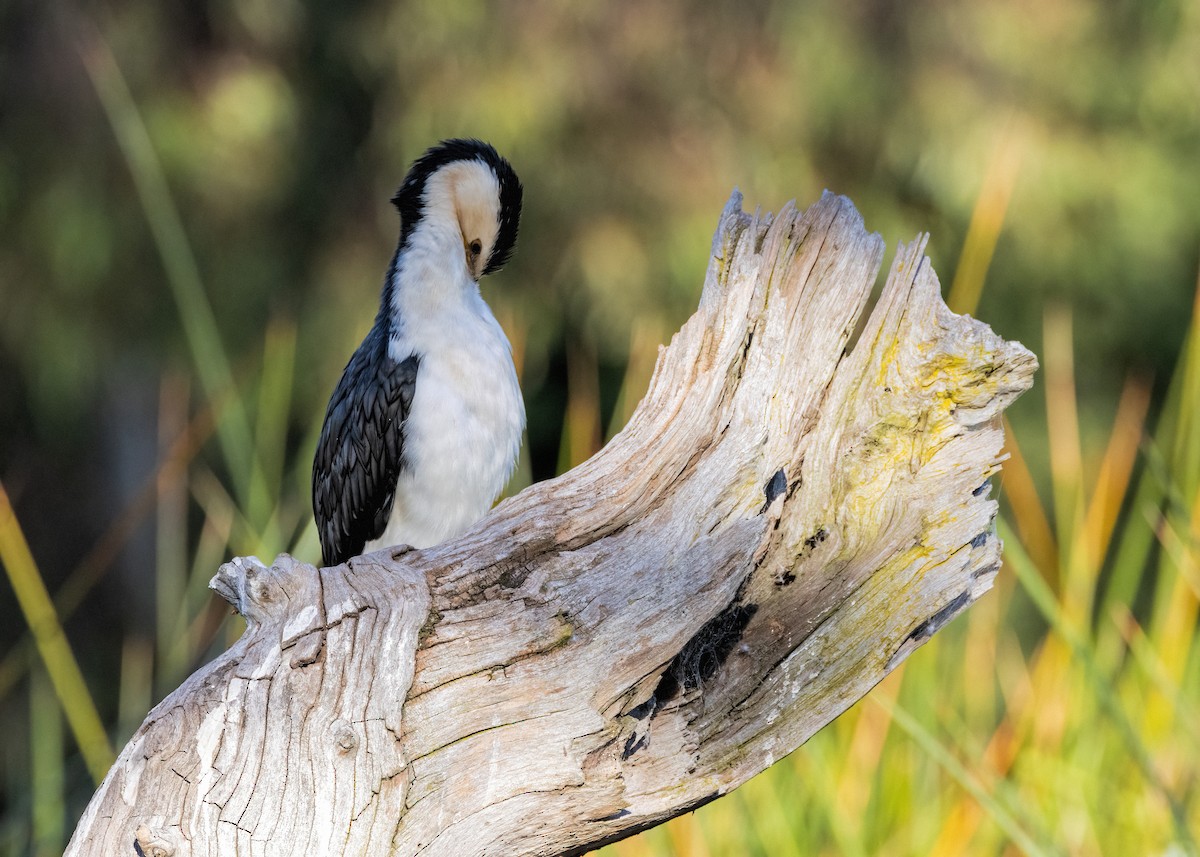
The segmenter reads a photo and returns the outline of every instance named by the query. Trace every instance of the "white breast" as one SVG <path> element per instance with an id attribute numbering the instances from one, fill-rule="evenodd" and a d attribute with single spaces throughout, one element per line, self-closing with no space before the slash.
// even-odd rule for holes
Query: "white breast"
<path id="1" fill-rule="evenodd" d="M 367 551 L 403 544 L 426 548 L 457 535 L 486 514 L 511 475 L 519 451 L 525 413 L 508 340 L 472 283 L 466 299 L 407 313 L 404 329 L 388 344 L 393 358 L 401 361 L 414 352 L 420 356 L 414 395 L 404 430 L 404 468 L 398 480 L 390 520 L 381 538 L 366 544 Z"/>

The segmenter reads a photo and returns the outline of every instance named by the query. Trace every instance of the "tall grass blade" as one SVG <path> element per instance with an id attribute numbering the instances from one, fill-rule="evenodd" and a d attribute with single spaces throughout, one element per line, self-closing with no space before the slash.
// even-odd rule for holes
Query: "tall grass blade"
<path id="1" fill-rule="evenodd" d="M 1178 412 L 1179 427 L 1175 437 L 1174 459 L 1176 463 L 1176 481 L 1189 495 L 1200 486 L 1200 443 L 1196 440 L 1200 432 L 1200 274 L 1198 274 L 1197 285 L 1193 301 L 1193 316 L 1181 359 L 1181 396 L 1184 406 Z"/>
<path id="2" fill-rule="evenodd" d="M 153 703 L 154 648 L 151 639 L 130 634 L 124 639 L 121 651 L 121 666 L 118 703 L 117 736 L 127 741 L 142 722 Z"/>
<path id="3" fill-rule="evenodd" d="M 168 656 L 172 663 L 178 664 L 179 673 L 175 676 L 175 683 L 183 679 L 189 670 L 193 669 L 212 641 L 216 628 L 210 620 L 212 605 L 217 604 L 207 586 L 213 571 L 229 554 L 230 537 L 233 525 L 232 511 L 219 517 L 207 517 L 202 525 L 184 598 L 177 609 L 177 627 L 187 630 L 177 633 Z"/>
<path id="4" fill-rule="evenodd" d="M 321 557 L 321 550 L 315 522 L 310 517 L 308 521 L 288 548 L 288 552 L 295 557 L 301 558 L 319 565 Z"/>
<path id="5" fill-rule="evenodd" d="M 207 518 L 219 520 L 229 519 L 232 523 L 229 542 L 232 552 L 237 555 L 253 555 L 260 545 L 259 533 L 245 515 L 244 510 L 228 492 L 227 488 L 209 468 L 197 465 L 193 469 L 188 485 L 191 494 Z"/>
<path id="6" fill-rule="evenodd" d="M 957 313 L 975 314 L 983 289 L 984 284 L 1006 216 L 1013 189 L 1019 174 L 1024 145 L 1014 129 L 1014 121 L 1010 118 L 1000 136 L 985 173 L 982 187 L 976 201 L 947 302 L 951 310 Z"/>
<path id="7" fill-rule="evenodd" d="M 33 855 L 37 857 L 54 857 L 62 854 L 65 834 L 64 767 L 64 742 L 61 716 L 51 683 L 42 669 L 36 668 L 31 671 L 30 694 L 30 751 Z"/>
<path id="8" fill-rule="evenodd" d="M 647 390 L 657 360 L 659 347 L 663 340 L 662 325 L 653 319 L 640 317 L 634 321 L 631 333 L 627 367 L 609 424 L 606 437 L 610 438 L 619 432 L 628 422 Z"/>
<path id="9" fill-rule="evenodd" d="M 63 630 L 49 595 L 2 483 L 0 483 L 0 556 L 22 612 L 28 624 L 61 706 L 93 780 L 99 785 L 115 757 L 93 700 Z"/>
<path id="10" fill-rule="evenodd" d="M 315 521 L 311 509 L 311 491 L 312 457 L 317 445 L 323 425 L 324 411 L 323 406 L 310 422 L 303 441 L 300 446 L 304 454 L 296 456 L 292 463 L 288 478 L 294 487 L 295 494 L 303 499 L 299 512 L 298 531 L 292 532 L 292 540 L 288 550 L 292 555 L 305 560 L 320 563 L 321 551 Z"/>
<path id="11" fill-rule="evenodd" d="M 558 466 L 559 473 L 564 472 L 584 462 L 601 447 L 601 415 L 599 377 L 596 355 L 590 346 L 577 343 L 568 350 L 568 399 Z"/>
<path id="12" fill-rule="evenodd" d="M 188 510 L 187 471 L 180 468 L 161 468 L 159 476 L 155 523 L 155 566 L 154 571 L 157 650 L 157 686 L 165 693 L 182 666 L 170 657 L 179 632 L 177 613 L 179 606 L 184 600 L 187 570 L 188 538 L 187 532 Z M 160 456 L 165 456 L 171 440 L 186 431 L 189 392 L 186 378 L 167 374 L 161 383 L 158 422 Z"/>
<path id="13" fill-rule="evenodd" d="M 260 529 L 262 545 L 256 553 L 276 554 L 284 547 L 278 518 L 287 441 L 288 417 L 291 407 L 296 351 L 296 324 L 290 319 L 273 318 L 268 326 L 264 342 L 263 363 L 255 420 L 255 441 L 258 458 L 262 465 L 263 479 L 254 481 L 248 505 L 247 517 Z"/>
<path id="14" fill-rule="evenodd" d="M 1151 526 L 1162 547 L 1154 580 L 1153 603 L 1146 631 L 1168 672 L 1181 687 L 1195 664 L 1194 654 L 1200 594 L 1197 590 L 1200 562 L 1200 417 L 1200 316 L 1194 314 L 1164 415 L 1149 458 L 1150 468 L 1162 487 L 1164 500 Z M 1147 729 L 1165 729 L 1171 718 L 1170 707 L 1161 696 L 1153 697 L 1145 712 Z M 1200 312 L 1200 287 L 1195 300 L 1196 312 Z"/>
<path id="15" fill-rule="evenodd" d="M 1156 587 L 1156 598 L 1150 620 L 1150 636 L 1161 661 L 1177 686 L 1182 686 L 1193 654 L 1197 619 L 1200 605 L 1200 571 L 1197 567 L 1194 541 L 1189 534 L 1189 521 L 1171 513 L 1159 521 L 1156 531 L 1162 548 Z M 1162 697 L 1152 697 L 1143 712 L 1144 729 L 1151 734 L 1159 734 L 1167 729 L 1171 721 L 1170 707 Z"/>
<path id="16" fill-rule="evenodd" d="M 1095 575 L 1108 552 L 1119 514 L 1126 498 L 1142 437 L 1151 394 L 1150 384 L 1143 379 L 1130 377 L 1126 382 L 1122 390 L 1113 427 L 1087 508 L 1082 529 L 1078 533 L 1080 543 L 1077 548 Z"/>
<path id="17" fill-rule="evenodd" d="M 973 797 L 1011 841 L 1029 857 L 1048 857 L 1059 852 L 1036 842 L 1017 822 L 1015 818 L 982 785 L 918 720 L 897 704 L 872 696 L 873 700 L 887 710 L 895 722 L 926 754 L 940 765 L 953 779 Z"/>
<path id="18" fill-rule="evenodd" d="M 892 723 L 888 709 L 883 706 L 860 706 L 861 710 L 849 741 L 837 780 L 833 787 L 834 803 L 850 818 L 860 819 L 868 808 L 875 779 L 870 773 L 878 769 Z M 895 703 L 901 689 L 907 664 L 903 663 L 873 690 L 871 695 Z"/>
<path id="19" fill-rule="evenodd" d="M 1037 566 L 1052 587 L 1056 589 L 1061 585 L 1059 570 L 1059 549 L 1047 515 L 1038 493 L 1034 479 L 1012 426 L 1004 417 L 1005 437 L 1004 453 L 1008 456 L 1001 477 L 1007 504 L 1023 542 Z"/>
<path id="20" fill-rule="evenodd" d="M 1036 570 L 1033 564 L 1003 519 L 998 519 L 998 530 L 1005 545 L 1005 559 L 1036 606 L 1060 638 L 1067 644 L 1093 690 L 1095 699 L 1108 717 L 1146 781 L 1162 798 L 1169 810 L 1179 843 L 1192 855 L 1197 854 L 1197 845 L 1183 806 L 1169 790 L 1156 769 L 1151 755 L 1118 698 L 1110 678 L 1103 674 L 1085 640 L 1071 625 L 1068 617 Z"/>
<path id="21" fill-rule="evenodd" d="M 154 508 L 160 480 L 169 469 L 185 469 L 212 433 L 215 423 L 212 408 L 206 408 L 192 420 L 186 432 L 173 442 L 169 451 L 156 470 L 143 483 L 135 497 L 121 512 L 84 558 L 72 571 L 54 596 L 53 603 L 58 614 L 64 621 L 70 618 L 112 566 L 122 549 Z M 0 699 L 4 698 L 15 684 L 25 673 L 32 659 L 34 648 L 31 637 L 24 637 L 11 647 L 0 663 Z"/>
<path id="22" fill-rule="evenodd" d="M 1112 623 L 1134 656 L 1134 661 L 1159 694 L 1170 703 L 1174 717 L 1180 722 L 1182 733 L 1191 740 L 1193 757 L 1200 758 L 1200 710 L 1186 697 L 1184 689 L 1177 684 L 1134 615 L 1122 605 L 1116 605 L 1110 617 Z"/>
<path id="23" fill-rule="evenodd" d="M 1060 567 L 1063 571 L 1062 604 L 1074 624 L 1081 628 L 1092 607 L 1094 581 L 1069 535 L 1080 532 L 1083 512 L 1083 460 L 1076 400 L 1072 319 L 1069 311 L 1063 306 L 1051 306 L 1045 312 L 1044 367 L 1055 526 L 1060 545 Z"/>
<path id="24" fill-rule="evenodd" d="M 1146 463 L 1130 503 L 1128 520 L 1122 527 L 1120 539 L 1116 543 L 1110 565 L 1112 570 L 1100 604 L 1100 615 L 1108 615 L 1116 606 L 1130 606 L 1134 604 L 1147 572 L 1152 566 L 1152 557 L 1156 541 L 1155 534 L 1166 493 L 1164 475 L 1154 467 L 1155 451 L 1151 445 L 1145 456 Z"/>
<path id="25" fill-rule="evenodd" d="M 210 404 L 215 407 L 236 387 L 212 308 L 205 292 L 197 263 L 166 180 L 158 155 L 115 57 L 100 33 L 92 28 L 82 42 L 79 52 L 132 176 L 137 193 L 167 275 L 166 279 L 174 297 L 196 370 Z M 245 407 L 239 397 L 231 396 L 218 424 L 219 441 L 240 499 L 247 499 L 254 479 L 262 478 L 254 453 L 254 446 Z"/>
<path id="26" fill-rule="evenodd" d="M 1158 531 L 1163 515 L 1170 511 L 1187 514 L 1186 483 L 1188 468 L 1180 463 L 1181 458 L 1199 455 L 1200 439 L 1195 436 L 1196 422 L 1193 415 L 1200 409 L 1200 390 L 1195 389 L 1200 373 L 1200 289 L 1198 286 L 1194 310 L 1182 355 L 1173 374 L 1164 405 L 1159 415 L 1153 438 L 1144 448 L 1145 466 L 1139 478 L 1128 525 L 1124 529 L 1111 566 L 1113 571 L 1102 602 L 1101 613 L 1107 616 L 1117 605 L 1132 605 L 1150 568 Z M 1159 577 L 1170 574 L 1170 568 L 1160 565 Z"/>

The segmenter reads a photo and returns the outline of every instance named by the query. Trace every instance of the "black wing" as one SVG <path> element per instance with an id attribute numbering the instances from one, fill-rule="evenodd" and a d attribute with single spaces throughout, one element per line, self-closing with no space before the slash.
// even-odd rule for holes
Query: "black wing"
<path id="1" fill-rule="evenodd" d="M 394 499 L 394 491 L 403 463 L 403 427 L 413 396 L 419 360 L 415 354 L 398 363 L 387 354 L 387 333 L 379 326 L 373 328 L 350 360 L 330 400 L 313 465 L 313 507 L 322 549 L 324 566 L 333 566 L 361 553 L 366 543 L 384 533 Z"/>

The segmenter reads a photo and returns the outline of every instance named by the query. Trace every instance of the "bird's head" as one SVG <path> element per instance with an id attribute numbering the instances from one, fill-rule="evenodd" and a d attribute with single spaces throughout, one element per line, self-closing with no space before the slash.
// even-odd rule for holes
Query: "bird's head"
<path id="1" fill-rule="evenodd" d="M 511 165 L 488 144 L 474 139 L 451 139 L 433 147 L 414 163 L 392 201 L 399 211 L 402 219 L 400 245 L 402 251 L 424 222 L 441 229 L 458 230 L 468 273 L 475 280 L 500 269 L 511 256 L 517 236 L 522 200 L 522 186 Z"/>

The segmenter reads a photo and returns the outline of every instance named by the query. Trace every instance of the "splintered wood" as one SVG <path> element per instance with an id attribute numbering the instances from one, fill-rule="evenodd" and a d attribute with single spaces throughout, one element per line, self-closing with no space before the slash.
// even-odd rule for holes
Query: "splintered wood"
<path id="1" fill-rule="evenodd" d="M 1035 357 L 976 320 L 948 312 L 921 239 L 900 248 L 880 299 L 862 323 L 884 249 L 848 200 L 827 194 L 807 211 L 749 216 L 736 193 L 721 216 L 699 309 L 662 352 L 648 391 L 627 427 L 589 462 L 504 502 L 461 539 L 431 549 L 383 551 L 323 570 L 281 555 L 270 569 L 250 558 L 223 565 L 212 586 L 249 620 L 245 637 L 152 710 L 94 796 L 67 851 L 72 855 L 578 855 L 688 811 L 728 792 L 789 753 L 838 715 L 989 588 L 1001 561 L 988 480 L 1001 466 L 1001 412 L 1033 382 Z"/>

